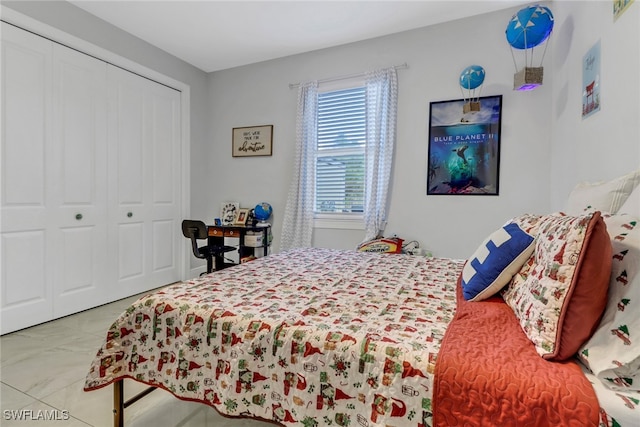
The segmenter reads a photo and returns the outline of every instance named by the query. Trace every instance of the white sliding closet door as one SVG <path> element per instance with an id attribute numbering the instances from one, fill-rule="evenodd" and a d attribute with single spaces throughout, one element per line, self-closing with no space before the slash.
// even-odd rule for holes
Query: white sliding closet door
<path id="1" fill-rule="evenodd" d="M 0 155 L 0 334 L 8 333 L 178 281 L 182 276 L 184 239 L 181 234 L 182 199 L 182 94 L 178 91 L 32 33 L 1 22 L 1 131 L 2 143 Z"/>
<path id="2" fill-rule="evenodd" d="M 55 224 L 47 209 L 50 196 L 45 187 L 50 175 L 46 165 L 52 154 L 51 127 L 52 80 L 50 71 L 52 66 L 52 42 L 2 23 L 2 67 L 1 71 L 2 109 L 2 124 L 1 181 L 2 185 L 1 216 L 1 244 L 0 248 L 2 291 L 0 298 L 2 313 L 2 331 L 14 330 L 51 319 L 53 311 L 51 286 L 53 278 L 51 262 L 55 248 L 51 235 L 55 232 Z"/>
<path id="3" fill-rule="evenodd" d="M 182 238 L 180 227 L 180 92 L 116 67 L 109 67 L 108 73 L 109 89 L 109 163 L 111 167 L 109 174 L 109 247 L 116 251 L 115 284 L 111 294 L 115 299 L 171 283 L 180 279 L 179 263 L 180 257 L 178 239 Z"/>
<path id="4" fill-rule="evenodd" d="M 2 110 L 2 331 L 15 330 L 105 303 L 107 248 L 106 164 L 107 158 L 106 63 L 9 25 L 2 23 L 2 87 L 4 104 Z"/>
<path id="5" fill-rule="evenodd" d="M 107 287 L 107 115 L 106 81 L 107 63 L 54 43 L 54 69 L 53 144 L 56 148 L 50 161 L 52 186 L 50 185 L 52 213 L 56 225 L 54 238 L 58 243 L 52 255 L 54 262 L 53 267 L 54 317 L 60 317 L 105 303 Z"/>

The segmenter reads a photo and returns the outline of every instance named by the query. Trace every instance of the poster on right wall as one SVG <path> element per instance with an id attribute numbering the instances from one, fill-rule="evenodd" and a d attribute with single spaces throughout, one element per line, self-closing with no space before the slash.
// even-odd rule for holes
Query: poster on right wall
<path id="1" fill-rule="evenodd" d="M 582 118 L 586 118 L 600 110 L 600 105 L 601 89 L 600 84 L 601 80 L 600 75 L 600 40 L 583 56 L 583 70 L 582 74 L 583 78 L 582 91 Z"/>
<path id="2" fill-rule="evenodd" d="M 614 21 L 618 19 L 629 7 L 634 1 L 635 0 L 613 0 L 613 11 Z"/>

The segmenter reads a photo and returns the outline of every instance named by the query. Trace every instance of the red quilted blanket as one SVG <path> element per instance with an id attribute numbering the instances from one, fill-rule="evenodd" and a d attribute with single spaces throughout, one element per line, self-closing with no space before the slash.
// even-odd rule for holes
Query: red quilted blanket
<path id="1" fill-rule="evenodd" d="M 542 360 L 521 329 L 512 311 L 499 296 L 482 302 L 466 302 L 463 297 L 458 283 L 457 297 L 458 303 L 457 312 L 444 337 L 436 366 L 433 399 L 433 427 L 445 427 L 469 425 L 480 426 L 598 426 L 599 403 L 591 385 L 574 361 L 561 363 Z"/>

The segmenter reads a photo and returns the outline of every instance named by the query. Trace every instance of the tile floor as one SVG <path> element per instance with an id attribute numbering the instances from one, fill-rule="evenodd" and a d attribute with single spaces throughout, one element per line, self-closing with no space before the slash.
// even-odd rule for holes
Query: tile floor
<path id="1" fill-rule="evenodd" d="M 0 424 L 4 427 L 47 427 L 107 427 L 113 424 L 111 386 L 91 392 L 83 392 L 84 379 L 92 360 L 100 346 L 109 326 L 136 297 L 132 297 L 87 311 L 9 334 L 0 337 Z M 130 427 L 154 426 L 163 427 L 177 426 L 184 427 L 267 427 L 275 424 L 255 420 L 226 418 L 220 415 L 213 408 L 197 403 L 180 401 L 164 390 L 157 390 L 125 410 L 125 426 Z M 125 380 L 125 399 L 147 387 L 129 380 Z M 56 415 L 58 420 L 37 420 L 38 414 Z M 14 419 L 22 414 L 23 420 Z"/>

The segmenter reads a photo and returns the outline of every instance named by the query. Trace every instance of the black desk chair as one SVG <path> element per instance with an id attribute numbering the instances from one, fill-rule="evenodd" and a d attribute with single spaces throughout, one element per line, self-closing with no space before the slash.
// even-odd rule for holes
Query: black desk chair
<path id="1" fill-rule="evenodd" d="M 182 229 L 183 235 L 191 240 L 192 245 L 192 249 L 194 256 L 200 259 L 205 259 L 207 263 L 207 269 L 206 274 L 213 272 L 214 258 L 217 256 L 221 256 L 225 253 L 236 249 L 235 247 L 231 246 L 206 245 L 199 247 L 197 240 L 208 240 L 207 227 L 204 222 L 197 220 L 183 220 L 182 225 Z"/>

